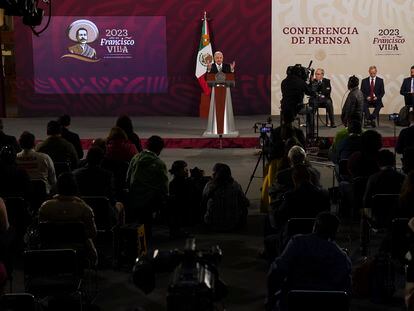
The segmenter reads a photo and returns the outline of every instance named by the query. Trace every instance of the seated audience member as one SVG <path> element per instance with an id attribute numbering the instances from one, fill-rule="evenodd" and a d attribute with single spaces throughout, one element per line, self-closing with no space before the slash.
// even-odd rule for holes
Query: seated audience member
<path id="1" fill-rule="evenodd" d="M 338 146 L 345 138 L 349 136 L 348 128 L 346 127 L 342 129 L 339 129 L 336 133 L 334 138 L 332 144 L 329 149 L 328 157 L 332 162 L 337 163 L 338 163 L 337 154 L 338 154 L 337 150 Z"/>
<path id="2" fill-rule="evenodd" d="M 152 226 L 154 215 L 165 209 L 168 195 L 168 178 L 166 165 L 159 157 L 164 146 L 164 142 L 162 138 L 158 136 L 151 136 L 147 142 L 147 149 L 134 156 L 130 162 L 126 178 L 130 196 L 129 207 L 126 214 L 127 218 L 127 222 L 131 223 L 136 222 L 145 224 L 146 230 L 147 238 L 151 239 Z"/>
<path id="3" fill-rule="evenodd" d="M 16 163 L 18 167 L 26 171 L 32 180 L 41 180 L 45 182 L 47 194 L 51 189 L 56 183 L 56 176 L 53 161 L 47 154 L 39 152 L 34 151 L 35 141 L 35 137 L 31 132 L 24 131 L 21 135 L 19 139 L 19 144 L 23 150 L 17 154 Z"/>
<path id="4" fill-rule="evenodd" d="M 9 256 L 9 247 L 11 242 L 10 238 L 9 229 L 9 224 L 7 214 L 7 210 L 4 202 L 0 197 L 0 296 L 3 292 L 3 289 L 7 279 L 8 275 L 6 266 L 10 259 Z"/>
<path id="5" fill-rule="evenodd" d="M 414 171 L 411 171 L 406 177 L 402 186 L 400 194 L 399 202 L 399 206 L 401 210 L 401 212 L 406 214 L 409 217 L 414 217 Z"/>
<path id="6" fill-rule="evenodd" d="M 72 173 L 66 172 L 60 175 L 57 180 L 57 194 L 51 199 L 44 202 L 39 211 L 39 222 L 80 222 L 84 223 L 87 240 L 87 247 L 89 252 L 88 257 L 93 265 L 96 265 L 97 261 L 97 253 L 93 241 L 97 234 L 97 230 L 92 209 L 81 199 L 78 196 L 78 187 L 75 179 Z"/>
<path id="7" fill-rule="evenodd" d="M 168 216 L 171 230 L 170 234 L 173 236 L 176 235 L 180 235 L 180 226 L 190 226 L 192 222 L 191 217 L 193 212 L 194 204 L 191 199 L 192 197 L 193 188 L 188 177 L 188 167 L 186 161 L 178 160 L 173 162 L 171 169 L 169 171 L 173 177 L 169 184 Z"/>
<path id="8" fill-rule="evenodd" d="M 396 153 L 400 154 L 404 154 L 403 153 L 405 149 L 410 147 L 414 147 L 414 111 L 409 111 L 409 116 L 410 126 L 401 130 L 399 135 L 397 141 L 395 148 Z"/>
<path id="9" fill-rule="evenodd" d="M 284 154 L 286 149 L 286 142 L 292 138 L 296 140 L 296 145 L 305 146 L 306 142 L 304 134 L 301 129 L 299 129 L 293 126 L 293 123 L 286 123 L 272 130 L 269 141 L 269 150 L 268 152 L 271 159 L 281 158 Z"/>
<path id="10" fill-rule="evenodd" d="M 68 162 L 73 170 L 78 166 L 78 156 L 74 147 L 70 142 L 61 137 L 61 128 L 60 124 L 56 121 L 49 121 L 47 125 L 47 134 L 48 136 L 45 141 L 40 143 L 35 147 L 36 151 L 48 154 L 53 161 L 54 162 Z"/>
<path id="11" fill-rule="evenodd" d="M 379 171 L 378 160 L 378 155 L 379 151 L 382 147 L 382 138 L 381 134 L 373 130 L 368 130 L 361 134 L 361 151 L 357 151 L 353 153 L 350 157 L 348 161 L 348 169 L 352 177 L 352 178 L 359 177 L 365 177 L 367 178 L 371 175 Z"/>
<path id="12" fill-rule="evenodd" d="M 410 172 L 414 170 L 414 147 L 409 147 L 405 149 L 403 153 L 403 157 L 401 159 L 402 165 L 402 169 L 405 174 L 409 174 Z"/>
<path id="13" fill-rule="evenodd" d="M 307 156 L 305 151 L 302 147 L 298 146 L 294 146 L 288 151 L 288 156 L 290 167 L 282 170 L 277 173 L 276 178 L 276 182 L 279 187 L 279 189 L 285 192 L 294 188 L 294 184 L 292 175 L 294 168 L 298 165 L 305 165 L 309 171 L 311 179 L 311 183 L 317 187 L 321 187 L 320 182 L 320 172 L 312 166 L 307 159 Z"/>
<path id="14" fill-rule="evenodd" d="M 21 151 L 21 149 L 15 137 L 4 133 L 4 128 L 2 119 L 0 119 L 0 148 L 4 146 L 10 146 L 14 149 L 15 153 L 17 153 Z"/>
<path id="15" fill-rule="evenodd" d="M 361 127 L 352 123 L 351 123 L 347 129 L 347 133 L 345 137 L 336 143 L 335 154 L 332 154 L 331 160 L 336 164 L 339 164 L 341 160 L 348 160 L 353 153 L 361 150 Z"/>
<path id="16" fill-rule="evenodd" d="M 105 158 L 108 160 L 120 162 L 129 162 L 135 154 L 139 153 L 138 152 L 134 144 L 129 141 L 127 136 L 125 132 L 121 128 L 117 127 L 113 127 L 110 132 L 107 138 L 106 145 L 106 151 Z"/>
<path id="17" fill-rule="evenodd" d="M 24 197 L 22 198 L 28 199 L 30 195 L 30 178 L 26 171 L 17 167 L 16 162 L 16 154 L 14 148 L 7 146 L 3 146 L 0 151 L 0 196 L 4 197 L 13 196 Z"/>
<path id="18" fill-rule="evenodd" d="M 69 130 L 69 127 L 71 123 L 71 117 L 66 114 L 60 117 L 59 117 L 58 121 L 61 126 L 61 136 L 73 145 L 77 153 L 78 157 L 78 159 L 82 159 L 84 154 L 79 135 Z"/>
<path id="19" fill-rule="evenodd" d="M 190 169 L 190 175 L 189 180 L 193 190 L 191 194 L 190 193 L 191 198 L 191 202 L 194 204 L 193 209 L 194 212 L 192 216 L 192 222 L 195 224 L 199 224 L 204 222 L 204 216 L 206 211 L 202 209 L 201 204 L 203 191 L 207 183 L 211 180 L 211 176 L 205 176 L 205 172 L 197 167 L 192 168 L 194 169 Z"/>
<path id="20" fill-rule="evenodd" d="M 73 172 L 78 185 L 79 193 L 82 196 L 103 196 L 108 198 L 114 209 L 112 215 L 108 215 L 113 218 L 113 225 L 118 219 L 120 223 L 124 223 L 124 207 L 122 203 L 116 200 L 115 193 L 115 188 L 113 174 L 109 171 L 101 167 L 101 164 L 104 158 L 104 151 L 98 147 L 91 147 L 88 152 L 86 158 L 87 163 L 84 167 L 77 169 Z"/>
<path id="21" fill-rule="evenodd" d="M 93 147 L 98 147 L 103 150 L 104 154 L 106 153 L 106 140 L 102 138 L 97 138 L 95 139 L 94 139 L 89 147 L 89 149 Z M 79 167 L 83 167 L 87 165 L 87 161 L 85 157 L 84 159 L 80 160 L 79 165 Z"/>
<path id="22" fill-rule="evenodd" d="M 228 165 L 221 163 L 216 163 L 213 168 L 213 179 L 207 183 L 204 189 L 202 199 L 202 205 L 206 212 L 204 218 L 205 223 L 212 231 L 231 231 L 241 227 L 245 224 L 248 211 L 249 201 L 246 197 L 239 183 L 236 182 L 232 177 L 230 168 Z"/>
<path id="23" fill-rule="evenodd" d="M 311 175 L 308 167 L 303 164 L 297 164 L 292 171 L 292 176 L 294 185 L 294 189 L 285 193 L 283 202 L 277 210 L 276 208 L 274 216 L 276 227 L 282 232 L 290 218 L 311 218 L 316 217 L 317 214 L 323 211 L 330 211 L 330 202 L 328 192 L 311 183 Z"/>
<path id="24" fill-rule="evenodd" d="M 271 265 L 267 279 L 268 295 L 267 306 L 267 310 L 287 310 L 287 295 L 290 290 L 334 290 L 350 292 L 351 288 L 351 261 L 347 254 L 335 243 L 335 238 L 339 225 L 339 219 L 335 216 L 327 212 L 323 212 L 317 216 L 314 228 L 314 233 L 305 235 L 297 235 L 292 238 L 283 252 Z"/>
<path id="25" fill-rule="evenodd" d="M 136 148 L 139 153 L 143 150 L 139 136 L 134 132 L 132 121 L 127 115 L 123 115 L 119 117 L 118 118 L 116 122 L 116 126 L 122 129 L 126 134 L 130 142 L 135 145 Z"/>
<path id="26" fill-rule="evenodd" d="M 369 177 L 366 188 L 364 196 L 364 208 L 370 210 L 373 208 L 372 203 L 372 197 L 376 194 L 398 194 L 401 192 L 401 188 L 404 181 L 405 176 L 396 170 L 396 164 L 394 154 L 390 151 L 385 149 L 378 152 L 378 163 L 380 170 Z"/>

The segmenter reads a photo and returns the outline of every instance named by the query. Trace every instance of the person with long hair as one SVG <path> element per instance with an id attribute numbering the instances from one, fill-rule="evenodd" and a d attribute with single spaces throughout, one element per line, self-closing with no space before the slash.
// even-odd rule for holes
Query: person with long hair
<path id="1" fill-rule="evenodd" d="M 249 205 L 249 201 L 246 197 L 239 183 L 234 180 L 231 174 L 231 170 L 228 165 L 221 163 L 216 163 L 213 168 L 213 177 L 212 181 L 208 182 L 203 191 L 202 206 L 205 210 L 204 221 L 207 226 L 212 230 L 217 231 L 232 231 L 243 226 L 246 222 L 246 218 L 248 213 L 247 208 Z"/>
<path id="2" fill-rule="evenodd" d="M 126 134 L 130 142 L 134 144 L 138 151 L 139 153 L 143 150 L 139 136 L 134 132 L 132 121 L 129 116 L 125 115 L 120 115 L 122 116 L 119 116 L 116 122 L 116 126 L 122 129 Z"/>
<path id="3" fill-rule="evenodd" d="M 134 144 L 129 141 L 126 133 L 119 127 L 112 127 L 107 138 L 106 147 L 106 153 L 105 158 L 111 160 L 116 161 L 120 161 L 129 162 L 132 158 L 138 151 Z"/>

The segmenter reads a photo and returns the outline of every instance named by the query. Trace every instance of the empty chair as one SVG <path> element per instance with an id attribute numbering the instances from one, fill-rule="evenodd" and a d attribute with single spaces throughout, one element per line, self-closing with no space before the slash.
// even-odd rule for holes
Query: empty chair
<path id="1" fill-rule="evenodd" d="M 326 291 L 304 290 L 293 290 L 288 293 L 288 311 L 318 310 L 319 311 L 349 311 L 350 307 L 350 301 L 349 297 L 347 293 L 343 291 Z"/>
<path id="2" fill-rule="evenodd" d="M 36 311 L 36 306 L 34 296 L 28 293 L 13 293 L 11 294 L 5 294 L 0 297 L 0 310 L 15 311 Z"/>
<path id="3" fill-rule="evenodd" d="M 77 293 L 80 301 L 82 296 L 80 290 L 82 282 L 78 268 L 76 253 L 73 249 L 46 249 L 44 250 L 37 250 L 25 251 L 23 259 L 24 267 L 24 281 L 25 291 L 32 294 L 37 298 L 52 296 L 71 295 Z"/>

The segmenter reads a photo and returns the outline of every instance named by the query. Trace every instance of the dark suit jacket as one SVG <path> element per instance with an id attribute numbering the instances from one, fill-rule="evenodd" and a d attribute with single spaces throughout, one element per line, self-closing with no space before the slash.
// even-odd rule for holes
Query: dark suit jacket
<path id="1" fill-rule="evenodd" d="M 66 128 L 62 127 L 62 132 L 61 136 L 69 142 L 74 146 L 79 159 L 82 159 L 83 157 L 83 150 L 80 139 L 79 135 L 73 132 L 72 132 Z"/>
<path id="2" fill-rule="evenodd" d="M 409 127 L 402 129 L 398 137 L 397 142 L 395 147 L 395 151 L 400 154 L 402 154 L 407 147 L 414 147 L 414 127 L 413 125 Z"/>
<path id="3" fill-rule="evenodd" d="M 331 87 L 330 80 L 326 78 L 323 78 L 320 84 L 317 80 L 313 80 L 312 85 L 312 91 L 318 95 L 322 95 L 326 98 L 324 99 L 331 99 Z"/>
<path id="4" fill-rule="evenodd" d="M 414 103 L 414 98 L 413 94 L 409 93 L 411 92 L 411 77 L 408 77 L 404 79 L 402 85 L 401 84 L 400 94 L 404 96 L 405 104 L 406 105 L 413 105 Z"/>
<path id="5" fill-rule="evenodd" d="M 375 80 L 374 91 L 374 93 L 377 98 L 376 102 L 368 102 L 367 97 L 371 96 L 370 95 L 370 89 L 371 77 L 368 77 L 362 80 L 361 85 L 361 90 L 364 95 L 364 102 L 367 103 L 375 103 L 377 106 L 378 104 L 382 107 L 383 107 L 382 98 L 385 94 L 384 85 L 383 79 L 377 76 Z"/>
<path id="6" fill-rule="evenodd" d="M 231 68 L 230 64 L 226 63 L 222 63 L 222 72 L 225 73 L 231 73 Z M 218 71 L 217 67 L 215 63 L 213 63 L 211 67 L 211 69 L 209 73 L 218 73 Z"/>
<path id="7" fill-rule="evenodd" d="M 15 151 L 17 153 L 21 151 L 21 149 L 15 137 L 10 135 L 6 135 L 3 131 L 0 130 L 0 148 L 4 146 L 11 146 Z"/>

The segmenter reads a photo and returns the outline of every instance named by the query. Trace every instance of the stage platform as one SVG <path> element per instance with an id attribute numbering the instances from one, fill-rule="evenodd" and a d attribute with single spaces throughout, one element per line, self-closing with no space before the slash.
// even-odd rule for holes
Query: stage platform
<path id="1" fill-rule="evenodd" d="M 173 116 L 151 117 L 132 117 L 134 128 L 137 134 L 144 140 L 152 135 L 159 135 L 165 139 L 167 148 L 192 148 L 196 149 L 213 148 L 254 148 L 258 146 L 259 142 L 259 133 L 255 133 L 253 127 L 255 123 L 266 123 L 269 115 L 254 115 L 252 116 L 238 116 L 235 118 L 236 128 L 239 132 L 240 136 L 236 138 L 224 138 L 220 140 L 217 138 L 203 138 L 202 135 L 206 127 L 207 120 L 196 117 L 179 117 Z M 99 137 L 104 138 L 108 135 L 110 128 L 115 125 L 116 117 L 72 117 L 71 129 L 80 135 L 84 149 L 88 148 L 92 140 Z M 24 130 L 28 130 L 35 134 L 37 140 L 43 140 L 46 136 L 46 125 L 48 121 L 57 118 L 49 117 L 41 118 L 3 118 L 4 132 L 18 137 Z M 382 134 L 384 141 L 384 147 L 393 147 L 395 143 L 393 123 L 389 121 L 387 115 L 382 115 L 380 121 L 380 126 L 374 128 Z M 337 130 L 344 127 L 340 126 L 334 129 L 321 125 L 319 126 L 319 136 L 324 137 L 333 138 Z M 280 120 L 279 116 L 272 116 L 272 122 L 276 128 L 280 124 Z M 396 127 L 396 135 L 397 137 L 402 127 Z M 325 116 L 321 116 L 321 120 L 325 122 Z M 337 124 L 339 124 L 339 116 L 336 116 Z"/>

